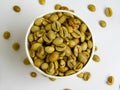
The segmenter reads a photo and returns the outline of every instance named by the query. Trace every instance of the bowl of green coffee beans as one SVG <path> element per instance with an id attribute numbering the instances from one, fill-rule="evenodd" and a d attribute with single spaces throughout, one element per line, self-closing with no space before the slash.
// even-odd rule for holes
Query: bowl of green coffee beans
<path id="1" fill-rule="evenodd" d="M 80 19 L 78 15 L 69 11 L 62 10 L 58 10 L 42 15 L 41 15 L 34 19 L 30 26 L 29 26 L 28 30 L 26 34 L 25 41 L 25 47 L 28 58 L 33 67 L 37 70 L 42 74 L 48 77 L 55 78 L 59 78 L 70 77 L 75 75 L 81 72 L 87 65 L 91 58 L 93 54 L 94 43 L 93 40 L 93 36 L 89 28 L 85 22 L 81 19 Z"/>

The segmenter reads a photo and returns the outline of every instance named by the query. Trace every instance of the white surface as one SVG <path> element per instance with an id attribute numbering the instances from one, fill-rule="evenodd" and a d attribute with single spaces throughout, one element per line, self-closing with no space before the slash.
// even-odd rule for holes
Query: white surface
<path id="1" fill-rule="evenodd" d="M 119 43 L 120 34 L 119 36 L 120 30 L 120 10 L 119 12 L 120 5 L 120 1 L 118 0 L 46 0 L 46 5 L 42 6 L 43 5 L 39 5 L 38 0 L 1 0 L 0 3 L 0 90 L 62 90 L 67 87 L 71 88 L 71 90 L 119 90 L 118 86 L 120 83 L 120 69 L 119 71 L 120 63 L 120 54 L 119 56 L 120 50 L 120 41 Z M 89 81 L 85 81 L 76 77 L 65 79 L 58 79 L 54 82 L 52 82 L 47 78 L 38 73 L 31 65 L 29 66 L 24 65 L 22 61 L 26 56 L 25 50 L 24 47 L 24 40 L 27 29 L 29 25 L 34 18 L 35 17 L 44 13 L 48 11 L 53 10 L 56 3 L 60 3 L 60 4 L 68 6 L 70 9 L 74 9 L 80 16 L 91 28 L 94 36 L 95 44 L 96 45 L 97 45 L 99 49 L 96 53 L 97 54 L 101 57 L 101 62 L 97 63 L 91 60 L 91 61 L 85 71 L 90 71 L 92 75 Z M 104 15 L 104 8 L 108 6 L 113 9 L 113 16 L 109 18 Z M 109 87 L 106 83 L 106 79 L 108 75 L 112 75 L 115 77 L 115 81 L 114 85 L 110 86 Z M 20 50 L 17 52 L 13 51 L 11 47 L 13 42 L 15 42 L 15 40 L 19 42 L 21 46 Z M 96 12 L 91 12 L 87 9 L 87 5 L 89 4 L 92 3 L 96 5 Z M 11 32 L 11 38 L 8 40 L 3 39 L 3 32 L 7 30 Z M 107 22 L 107 27 L 105 28 L 101 28 L 97 22 L 102 19 Z M 11 8 L 15 5 L 19 5 L 21 8 L 21 12 L 19 13 L 15 13 Z M 37 78 L 31 78 L 29 74 L 32 71 L 36 71 L 38 74 Z"/>

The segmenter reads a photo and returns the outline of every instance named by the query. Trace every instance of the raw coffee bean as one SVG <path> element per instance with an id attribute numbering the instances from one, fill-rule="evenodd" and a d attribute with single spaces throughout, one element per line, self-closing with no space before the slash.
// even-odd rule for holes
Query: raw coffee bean
<path id="1" fill-rule="evenodd" d="M 69 88 L 65 88 L 62 90 L 72 90 Z"/>
<path id="2" fill-rule="evenodd" d="M 95 53 L 98 49 L 97 45 L 96 47 L 95 45 L 95 51 L 94 49 Z"/>
<path id="3" fill-rule="evenodd" d="M 76 76 L 79 78 L 83 78 L 84 74 L 83 72 L 80 73 Z"/>
<path id="4" fill-rule="evenodd" d="M 95 12 L 96 10 L 96 9 L 95 5 L 91 4 L 90 5 L 89 3 L 88 8 L 91 12 Z"/>
<path id="5" fill-rule="evenodd" d="M 109 76 L 107 79 L 107 82 L 105 82 L 109 85 L 113 85 L 114 83 L 114 77 L 113 76 Z"/>
<path id="6" fill-rule="evenodd" d="M 105 10 L 105 14 L 107 17 L 111 17 L 113 14 L 113 12 L 111 8 L 110 7 L 106 7 Z"/>
<path id="7" fill-rule="evenodd" d="M 49 78 L 49 80 L 54 81 L 57 79 L 55 78 Z"/>
<path id="8" fill-rule="evenodd" d="M 60 4 L 56 4 L 54 8 L 56 9 L 54 10 L 60 10 L 61 6 Z"/>
<path id="9" fill-rule="evenodd" d="M 87 81 L 89 80 L 91 76 L 90 72 L 84 72 L 83 78 L 86 82 Z"/>
<path id="10" fill-rule="evenodd" d="M 104 28 L 108 25 L 107 24 L 104 20 L 100 20 L 99 23 L 100 26 Z"/>
<path id="11" fill-rule="evenodd" d="M 30 65 L 30 63 L 27 57 L 23 60 L 23 63 L 26 65 Z"/>
<path id="12" fill-rule="evenodd" d="M 46 3 L 46 0 L 39 0 L 39 2 L 42 6 L 43 5 Z"/>
<path id="13" fill-rule="evenodd" d="M 10 33 L 9 31 L 5 31 L 3 34 L 4 39 L 9 39 L 11 34 Z"/>
<path id="14" fill-rule="evenodd" d="M 12 46 L 13 50 L 18 51 L 20 47 L 20 44 L 17 42 L 15 42 L 15 44 L 14 42 Z"/>
<path id="15" fill-rule="evenodd" d="M 21 10 L 21 9 L 18 5 L 14 5 L 16 6 L 13 6 L 13 10 L 16 12 L 20 12 Z"/>
<path id="16" fill-rule="evenodd" d="M 36 72 L 32 72 L 31 71 L 30 76 L 34 78 L 37 77 L 37 73 Z"/>
<path id="17" fill-rule="evenodd" d="M 98 55 L 94 54 L 93 56 L 93 60 L 96 62 L 99 62 L 100 61 L 100 57 Z"/>

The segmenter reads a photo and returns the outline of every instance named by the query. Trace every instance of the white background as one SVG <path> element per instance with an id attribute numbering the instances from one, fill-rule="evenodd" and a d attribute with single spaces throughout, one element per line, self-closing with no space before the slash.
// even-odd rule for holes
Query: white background
<path id="1" fill-rule="evenodd" d="M 38 0 L 0 0 L 0 90 L 62 90 L 67 87 L 71 88 L 71 90 L 119 90 L 120 78 L 120 39 L 119 41 L 120 35 L 120 0 L 46 0 L 46 4 L 43 6 L 38 3 Z M 67 6 L 71 9 L 74 9 L 77 15 L 78 14 L 90 27 L 92 32 L 93 32 L 95 43 L 99 50 L 95 53 L 99 55 L 101 58 L 101 62 L 97 63 L 91 60 L 87 67 L 84 71 L 88 71 L 91 72 L 91 77 L 89 81 L 85 81 L 74 76 L 75 77 L 64 79 L 58 79 L 54 82 L 50 81 L 47 77 L 45 77 L 38 73 L 31 65 L 27 66 L 23 64 L 23 60 L 26 56 L 25 50 L 24 47 L 24 40 L 27 29 L 32 21 L 35 17 L 52 10 L 54 10 L 54 5 L 57 3 Z M 106 85 L 106 80 L 109 75 L 114 75 L 115 79 L 114 85 L 110 86 Z M 106 7 L 111 7 L 113 10 L 113 16 L 111 17 L 106 17 L 104 13 L 105 6 Z M 11 47 L 13 42 L 16 42 L 17 40 L 20 44 L 20 49 L 17 53 Z M 87 8 L 87 4 L 92 4 L 96 5 L 96 12 L 90 12 Z M 3 39 L 3 32 L 5 31 L 9 31 L 11 32 L 11 36 L 9 40 L 7 40 Z M 107 23 L 107 27 L 105 28 L 101 28 L 98 23 L 98 21 L 104 19 Z M 13 5 L 19 5 L 21 8 L 21 12 L 17 13 L 12 10 Z M 37 77 L 38 78 L 33 78 L 28 74 L 32 71 L 33 71 L 37 72 Z"/>

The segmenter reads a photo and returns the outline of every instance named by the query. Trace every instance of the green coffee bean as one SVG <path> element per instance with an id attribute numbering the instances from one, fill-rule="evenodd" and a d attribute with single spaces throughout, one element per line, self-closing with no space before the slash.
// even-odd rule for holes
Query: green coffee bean
<path id="1" fill-rule="evenodd" d="M 87 62 L 87 55 L 86 57 L 85 53 L 81 52 L 83 53 L 79 53 L 78 58 L 79 61 L 85 65 Z"/>
<path id="2" fill-rule="evenodd" d="M 76 76 L 79 78 L 83 78 L 84 74 L 83 72 L 80 73 Z"/>
<path id="3" fill-rule="evenodd" d="M 69 88 L 65 88 L 62 90 L 72 90 Z"/>
<path id="4" fill-rule="evenodd" d="M 105 28 L 107 25 L 107 24 L 104 20 L 100 20 L 99 23 L 101 27 Z"/>
<path id="5" fill-rule="evenodd" d="M 31 27 L 31 31 L 34 32 L 36 32 L 40 30 L 40 27 L 39 26 L 35 26 L 35 25 Z"/>
<path id="6" fill-rule="evenodd" d="M 96 8 L 94 4 L 90 4 L 89 3 L 88 8 L 91 12 L 95 12 L 96 10 Z"/>
<path id="7" fill-rule="evenodd" d="M 109 76 L 107 79 L 106 83 L 109 85 L 113 85 L 114 83 L 114 77 L 113 76 Z"/>
<path id="8" fill-rule="evenodd" d="M 60 22 L 56 21 L 52 23 L 52 29 L 56 32 L 58 32 L 60 30 L 61 24 Z"/>
<path id="9" fill-rule="evenodd" d="M 54 40 L 56 37 L 56 33 L 54 31 L 50 30 L 50 32 L 49 30 L 47 36 L 50 40 Z"/>
<path id="10" fill-rule="evenodd" d="M 111 17 L 113 14 L 112 8 L 108 7 L 106 7 L 105 10 L 105 14 L 107 17 Z"/>
<path id="11" fill-rule="evenodd" d="M 60 10 L 61 6 L 60 4 L 56 4 L 54 8 L 56 9 L 54 10 Z"/>
<path id="12" fill-rule="evenodd" d="M 34 43 L 31 47 L 31 49 L 35 51 L 39 49 L 37 48 L 41 46 L 41 44 L 39 43 Z"/>
<path id="13" fill-rule="evenodd" d="M 34 38 L 34 35 L 33 34 L 29 34 L 28 39 L 29 42 L 33 42 Z"/>
<path id="14" fill-rule="evenodd" d="M 76 72 L 73 70 L 69 70 L 65 72 L 65 76 L 68 76 L 74 74 Z"/>
<path id="15" fill-rule="evenodd" d="M 49 60 L 51 62 L 53 62 L 58 60 L 59 54 L 57 51 L 55 53 L 54 51 L 51 55 L 50 53 Z"/>
<path id="16" fill-rule="evenodd" d="M 36 59 L 34 60 L 34 64 L 36 67 L 40 67 L 44 61 L 40 59 Z"/>
<path id="17" fill-rule="evenodd" d="M 61 37 L 64 38 L 68 37 L 68 32 L 67 28 L 63 26 L 63 27 L 60 28 L 60 32 L 59 32 Z"/>
<path id="18" fill-rule="evenodd" d="M 18 5 L 14 5 L 16 6 L 13 6 L 13 10 L 16 12 L 20 12 L 21 10 L 21 9 Z"/>
<path id="19" fill-rule="evenodd" d="M 87 45 L 90 50 L 93 46 L 93 44 L 91 40 L 88 40 Z"/>
<path id="20" fill-rule="evenodd" d="M 36 72 L 32 72 L 30 73 L 31 77 L 35 78 L 37 75 L 37 73 Z"/>
<path id="21" fill-rule="evenodd" d="M 56 50 L 59 51 L 64 51 L 66 49 L 66 45 L 64 44 L 60 44 L 56 46 Z"/>
<path id="22" fill-rule="evenodd" d="M 63 38 L 59 37 L 59 38 L 54 39 L 53 43 L 54 45 L 58 45 L 63 43 Z"/>
<path id="23" fill-rule="evenodd" d="M 54 81 L 57 79 L 55 78 L 49 78 L 49 80 Z"/>
<path id="24" fill-rule="evenodd" d="M 81 36 L 80 32 L 77 30 L 75 30 L 71 33 L 74 38 L 80 38 Z"/>
<path id="25" fill-rule="evenodd" d="M 48 69 L 48 63 L 42 63 L 41 65 L 41 69 L 44 70 Z"/>
<path id="26" fill-rule="evenodd" d="M 5 31 L 3 34 L 4 39 L 9 39 L 11 34 L 10 33 L 9 31 Z"/>
<path id="27" fill-rule="evenodd" d="M 80 27 L 80 31 L 82 32 L 86 32 L 87 28 L 87 25 L 84 23 L 82 23 Z"/>
<path id="28" fill-rule="evenodd" d="M 39 2 L 42 6 L 43 5 L 46 3 L 46 0 L 39 0 Z"/>
<path id="29" fill-rule="evenodd" d="M 49 19 L 49 20 L 53 22 L 58 20 L 58 15 L 56 14 L 52 14 Z"/>
<path id="30" fill-rule="evenodd" d="M 91 76 L 90 72 L 84 72 L 83 78 L 86 82 L 87 81 L 89 80 Z"/>
<path id="31" fill-rule="evenodd" d="M 36 26 L 40 26 L 42 23 L 44 19 L 42 18 L 37 18 L 34 23 Z"/>
<path id="32" fill-rule="evenodd" d="M 47 53 L 51 53 L 55 51 L 53 50 L 55 50 L 53 46 L 47 46 L 46 48 L 45 46 L 45 50 Z"/>
<path id="33" fill-rule="evenodd" d="M 61 5 L 60 10 L 68 10 L 70 9 L 66 6 L 62 6 Z"/>
<path id="34" fill-rule="evenodd" d="M 75 71 L 79 71 L 83 68 L 84 64 L 80 62 L 77 62 L 75 66 L 73 67 Z"/>
<path id="35" fill-rule="evenodd" d="M 98 55 L 94 54 L 93 56 L 93 60 L 96 62 L 99 62 L 100 61 L 100 57 Z"/>
<path id="36" fill-rule="evenodd" d="M 98 49 L 97 45 L 96 47 L 95 45 L 95 50 L 93 51 L 97 51 Z"/>
<path id="37" fill-rule="evenodd" d="M 29 58 L 25 58 L 23 61 L 24 64 L 26 65 L 30 65 L 30 63 L 28 59 Z"/>
<path id="38" fill-rule="evenodd" d="M 16 51 L 18 51 L 20 47 L 20 44 L 18 42 L 14 42 L 12 45 L 12 48 Z"/>

